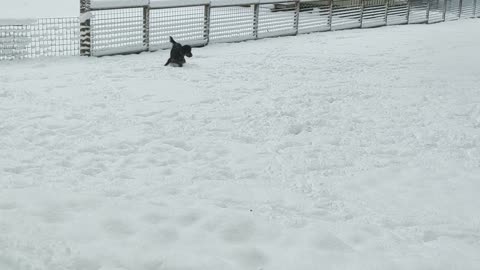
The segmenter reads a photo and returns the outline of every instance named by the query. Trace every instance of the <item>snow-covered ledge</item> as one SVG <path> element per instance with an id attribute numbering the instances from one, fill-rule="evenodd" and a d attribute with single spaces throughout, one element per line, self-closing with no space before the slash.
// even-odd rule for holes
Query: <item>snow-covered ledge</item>
<path id="1" fill-rule="evenodd" d="M 36 23 L 38 21 L 35 19 L 0 19 L 0 25 L 27 25 Z"/>
<path id="2" fill-rule="evenodd" d="M 211 6 L 229 6 L 242 5 L 257 4 L 261 1 L 257 0 L 211 0 Z"/>
<path id="3" fill-rule="evenodd" d="M 150 3 L 150 8 L 164 8 L 169 7 L 190 6 L 195 6 L 206 5 L 210 4 L 210 0 L 181 0 L 183 1 L 175 0 L 151 0 Z"/>
<path id="4" fill-rule="evenodd" d="M 148 6 L 150 2 L 149 0 L 93 0 L 91 3 L 91 9 L 99 9 L 120 8 L 137 7 L 142 6 Z"/>

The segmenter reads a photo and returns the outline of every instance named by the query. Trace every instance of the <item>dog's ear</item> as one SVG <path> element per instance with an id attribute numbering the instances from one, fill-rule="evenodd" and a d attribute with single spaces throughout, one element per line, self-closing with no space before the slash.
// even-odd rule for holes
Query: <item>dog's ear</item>
<path id="1" fill-rule="evenodd" d="M 171 43 L 177 43 L 175 41 L 172 37 L 171 35 L 169 38 Z"/>
<path id="2" fill-rule="evenodd" d="M 192 49 L 191 46 L 187 45 L 184 45 L 182 48 L 183 51 L 185 56 L 190 57 L 192 57 L 193 56 L 191 52 Z"/>

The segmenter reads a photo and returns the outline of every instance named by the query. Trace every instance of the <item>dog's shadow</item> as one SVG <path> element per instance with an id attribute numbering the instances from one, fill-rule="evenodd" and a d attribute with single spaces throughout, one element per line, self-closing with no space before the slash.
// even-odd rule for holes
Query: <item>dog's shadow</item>
<path id="1" fill-rule="evenodd" d="M 171 63 L 167 66 L 164 67 L 171 68 L 177 68 L 186 69 L 197 68 L 202 67 L 196 63 L 187 63 L 183 64 L 183 66 L 181 67 L 177 64 Z"/>
<path id="2" fill-rule="evenodd" d="M 207 58 L 207 56 L 201 55 L 195 55 L 194 57 L 198 59 L 203 59 Z"/>

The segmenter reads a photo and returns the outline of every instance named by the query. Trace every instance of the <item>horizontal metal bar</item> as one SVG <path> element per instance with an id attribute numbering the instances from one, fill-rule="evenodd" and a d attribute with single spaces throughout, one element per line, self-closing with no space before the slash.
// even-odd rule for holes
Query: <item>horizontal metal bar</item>
<path id="1" fill-rule="evenodd" d="M 91 7 L 90 11 L 101 11 L 110 10 L 127 9 L 141 8 L 150 7 L 147 5 L 141 5 L 137 6 L 126 6 L 110 7 L 92 8 Z"/>
<path id="2" fill-rule="evenodd" d="M 246 4 L 240 4 L 242 5 L 238 4 L 230 5 L 226 4 L 211 6 L 211 9 L 219 8 L 232 7 L 241 7 L 249 5 L 250 6 L 254 5 L 256 3 L 248 3 Z"/>
<path id="3" fill-rule="evenodd" d="M 160 7 L 150 7 L 150 10 L 154 10 L 169 9 L 178 8 L 195 7 L 200 7 L 205 6 L 205 4 L 191 5 L 183 5 L 179 4 L 181 5 L 170 6 Z"/>

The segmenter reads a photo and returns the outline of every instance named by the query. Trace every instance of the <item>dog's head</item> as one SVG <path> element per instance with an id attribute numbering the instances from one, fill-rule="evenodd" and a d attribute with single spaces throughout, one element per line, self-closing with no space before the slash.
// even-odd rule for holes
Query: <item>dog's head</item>
<path id="1" fill-rule="evenodd" d="M 193 56 L 191 50 L 192 50 L 191 46 L 187 45 L 183 45 L 185 46 L 182 46 L 182 50 L 185 56 L 189 57 L 189 58 Z"/>

